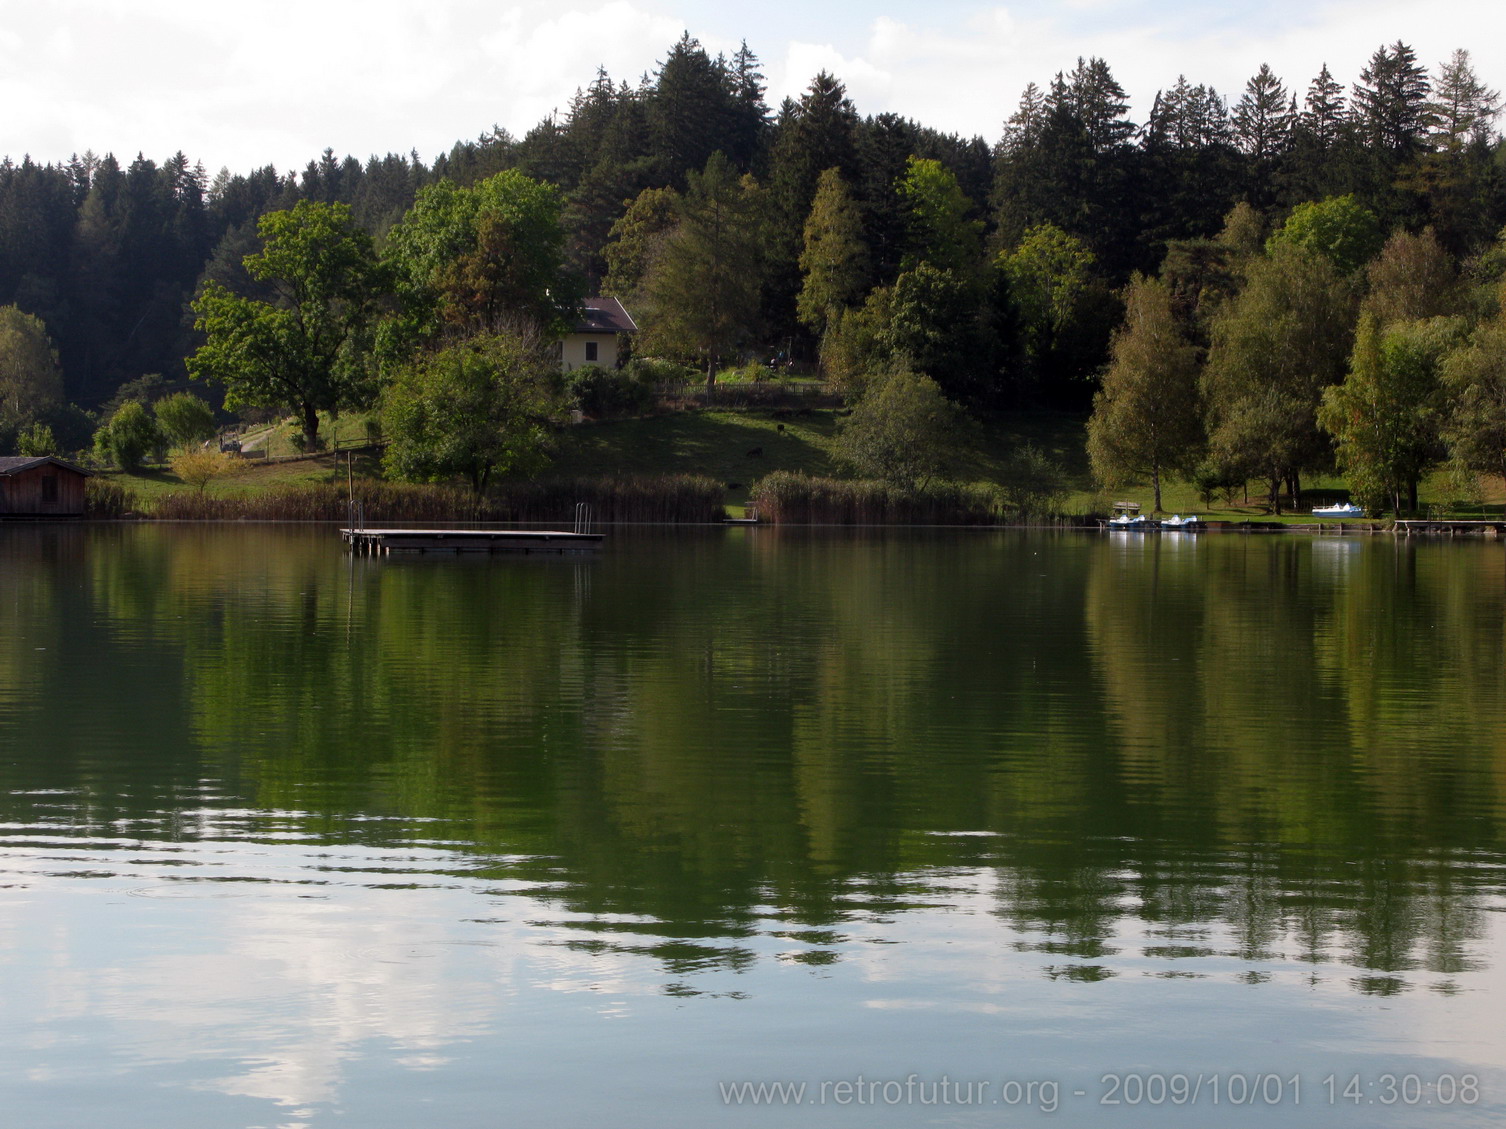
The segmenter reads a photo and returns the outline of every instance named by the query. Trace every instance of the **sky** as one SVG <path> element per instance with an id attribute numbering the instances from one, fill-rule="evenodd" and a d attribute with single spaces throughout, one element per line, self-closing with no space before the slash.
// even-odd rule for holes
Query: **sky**
<path id="1" fill-rule="evenodd" d="M 768 80 L 770 106 L 799 94 L 822 68 L 840 77 L 861 114 L 895 112 L 934 128 L 996 140 L 1028 81 L 1044 86 L 1079 57 L 1102 56 L 1131 97 L 1131 118 L 1142 122 L 1156 93 L 1179 77 L 1213 86 L 1232 103 L 1261 63 L 1268 63 L 1299 97 L 1324 63 L 1346 88 L 1380 45 L 1404 40 L 1432 71 L 1457 48 L 1469 49 L 1477 74 L 1492 88 L 1506 88 L 1506 7 L 1497 0 L 1461 0 L 1426 6 L 1417 0 L 1280 0 L 1226 5 L 1199 0 L 1026 0 L 1005 5 L 955 0 L 764 0 L 756 6 L 704 0 L 50 0 L 0 0 L 0 155 L 56 163 L 88 150 L 129 161 L 139 152 L 159 162 L 180 150 L 210 171 L 300 170 L 328 146 L 339 156 L 418 152 L 424 161 L 499 124 L 519 137 L 605 68 L 614 79 L 636 83 L 686 30 L 712 52 L 732 53 L 746 39 Z"/>

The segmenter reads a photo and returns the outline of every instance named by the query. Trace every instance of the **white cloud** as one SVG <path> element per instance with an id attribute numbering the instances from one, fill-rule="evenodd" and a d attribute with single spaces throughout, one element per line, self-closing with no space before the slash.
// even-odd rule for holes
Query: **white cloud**
<path id="1" fill-rule="evenodd" d="M 1177 0 L 1085 0 L 992 4 L 896 2 L 860 9 L 815 9 L 775 0 L 757 11 L 689 0 L 600 0 L 561 6 L 541 0 L 496 5 L 485 0 L 264 0 L 233 6 L 186 0 L 156 0 L 125 6 L 110 0 L 0 0 L 0 98 L 7 107 L 0 152 L 55 162 L 87 147 L 129 159 L 139 150 L 158 161 L 179 149 L 209 166 L 299 168 L 327 146 L 357 156 L 416 148 L 425 159 L 498 123 L 521 134 L 591 81 L 599 64 L 620 82 L 651 72 L 686 27 L 712 52 L 732 52 L 743 37 L 764 58 L 772 104 L 801 93 L 821 68 L 838 75 L 863 114 L 893 111 L 943 130 L 995 138 L 1027 82 L 1045 83 L 1081 56 L 1103 56 L 1132 97 L 1132 116 L 1142 119 L 1155 92 L 1184 74 L 1233 98 L 1264 61 L 1300 96 L 1323 62 L 1347 86 L 1379 44 L 1402 38 L 1431 67 L 1466 45 L 1487 84 L 1506 87 L 1506 24 L 1494 0 L 1466 0 L 1422 13 L 1413 0 L 1270 0 L 1263 9 L 1235 12 Z"/>

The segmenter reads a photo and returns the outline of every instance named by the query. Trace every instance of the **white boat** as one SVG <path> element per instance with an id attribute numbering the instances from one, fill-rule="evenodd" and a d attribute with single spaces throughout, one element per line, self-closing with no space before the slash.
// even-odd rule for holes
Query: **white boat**
<path id="1" fill-rule="evenodd" d="M 1189 515 L 1185 518 L 1176 513 L 1172 518 L 1163 520 L 1159 523 L 1163 529 L 1186 529 L 1202 524 L 1201 519 L 1196 515 Z"/>
<path id="2" fill-rule="evenodd" d="M 1363 516 L 1363 508 L 1353 503 L 1339 503 L 1329 506 L 1317 507 L 1312 510 L 1312 515 L 1316 517 L 1337 518 L 1354 518 Z"/>
<path id="3" fill-rule="evenodd" d="M 1108 527 L 1122 529 L 1142 529 L 1146 527 L 1147 522 L 1144 515 L 1121 514 L 1107 521 Z"/>

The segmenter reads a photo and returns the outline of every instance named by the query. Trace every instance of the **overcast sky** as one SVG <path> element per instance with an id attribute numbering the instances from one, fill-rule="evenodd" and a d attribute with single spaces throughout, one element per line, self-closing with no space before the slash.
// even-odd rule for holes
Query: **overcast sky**
<path id="1" fill-rule="evenodd" d="M 769 104 L 799 93 L 823 67 L 842 79 L 861 114 L 894 111 L 936 128 L 995 139 L 1027 81 L 1044 85 L 1079 56 L 1101 55 L 1132 98 L 1132 118 L 1142 121 L 1156 91 L 1179 76 L 1212 85 L 1232 101 L 1263 61 L 1300 95 L 1324 62 L 1347 87 L 1380 44 L 1404 40 L 1432 70 L 1457 47 L 1469 48 L 1478 74 L 1492 87 L 1506 87 L 1506 5 L 1497 0 L 1459 0 L 1428 6 L 1416 0 L 1265 0 L 1257 4 L 1221 5 L 1204 0 L 1026 0 L 1008 5 L 949 0 L 768 0 L 741 6 L 718 0 L 525 0 L 0 0 L 0 153 L 52 163 L 88 149 L 129 160 L 139 151 L 158 162 L 180 149 L 210 170 L 299 169 L 328 146 L 341 155 L 417 151 L 425 160 L 498 124 L 519 136 L 591 80 L 598 65 L 630 83 L 653 70 L 683 30 L 729 56 L 745 38 L 769 80 Z"/>

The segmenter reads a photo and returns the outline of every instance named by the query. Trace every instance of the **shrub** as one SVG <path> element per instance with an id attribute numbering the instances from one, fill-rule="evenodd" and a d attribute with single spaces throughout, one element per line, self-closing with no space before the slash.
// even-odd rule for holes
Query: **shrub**
<path id="1" fill-rule="evenodd" d="M 201 493 L 212 479 L 233 473 L 236 468 L 236 460 L 230 455 L 218 451 L 188 450 L 174 457 L 170 463 L 173 471 L 185 484 L 196 487 Z"/>
<path id="2" fill-rule="evenodd" d="M 644 382 L 633 378 L 628 372 L 589 365 L 574 370 L 566 375 L 567 391 L 575 407 L 587 415 L 597 418 L 638 414 L 648 409 L 652 404 L 654 396 L 652 388 Z"/>
<path id="3" fill-rule="evenodd" d="M 1031 444 L 1024 444 L 1014 450 L 1005 462 L 1002 474 L 1002 493 L 1005 500 L 1020 517 L 1040 517 L 1049 515 L 1058 509 L 1067 491 L 1066 477 L 1061 465 L 1039 448 Z"/>

